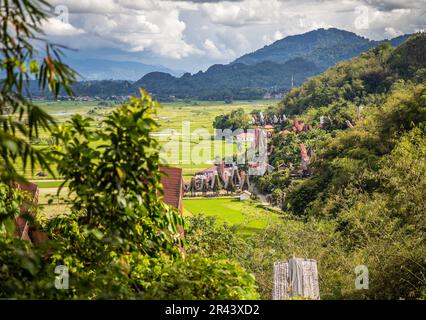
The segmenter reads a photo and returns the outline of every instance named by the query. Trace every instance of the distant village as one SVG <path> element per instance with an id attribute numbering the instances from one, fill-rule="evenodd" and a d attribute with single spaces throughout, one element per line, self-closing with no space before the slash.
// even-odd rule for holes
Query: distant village
<path id="1" fill-rule="evenodd" d="M 64 101 L 73 101 L 84 102 L 109 101 L 124 102 L 130 99 L 131 95 L 90 95 L 78 96 L 60 95 L 54 98 L 49 95 L 45 95 L 35 94 L 31 97 L 36 100 L 41 100 Z M 272 90 L 265 93 L 262 98 L 265 100 L 277 100 L 282 99 L 285 93 L 280 91 Z M 191 100 L 187 99 L 179 98 L 173 95 L 169 95 L 168 97 L 161 97 L 161 101 L 166 102 L 189 101 Z M 234 100 L 232 99 L 226 99 L 225 102 L 230 103 Z M 153 95 L 154 98 L 160 98 Z"/>
<path id="2" fill-rule="evenodd" d="M 54 98 L 54 99 L 50 97 L 46 96 L 33 96 L 32 98 L 36 100 L 43 100 L 62 101 L 66 101 L 87 102 L 98 102 L 107 101 L 124 102 L 129 100 L 131 96 L 127 95 L 120 96 L 116 95 L 104 96 L 75 96 L 61 95 Z"/>
<path id="3" fill-rule="evenodd" d="M 265 158 L 256 159 L 256 161 L 250 161 L 244 166 L 238 165 L 235 160 L 223 159 L 212 166 L 194 174 L 190 181 L 184 182 L 184 191 L 186 196 L 216 196 L 227 195 L 236 193 L 240 195 L 240 200 L 244 200 L 254 196 L 255 186 L 252 182 L 253 177 L 262 176 L 268 172 L 280 171 L 290 169 L 291 173 L 290 176 L 295 178 L 307 177 L 311 175 L 311 170 L 309 166 L 311 158 L 314 154 L 312 150 L 303 143 L 299 144 L 300 152 L 300 165 L 294 166 L 290 163 L 274 167 L 268 163 L 268 158 L 274 150 L 273 144 L 267 144 Z M 286 135 L 293 133 L 298 134 L 314 129 L 311 124 L 306 124 L 297 119 L 290 120 L 284 115 L 281 116 L 275 115 L 271 117 L 264 116 L 261 111 L 258 115 L 252 115 L 251 125 L 255 126 L 254 132 L 246 132 L 240 133 L 235 136 L 235 141 L 249 143 L 251 150 L 258 150 L 260 142 L 265 141 L 262 137 L 264 134 L 269 140 L 278 135 L 285 139 Z M 291 122 L 291 128 L 278 131 L 274 130 L 281 124 Z M 317 127 L 321 128 L 324 123 L 324 119 L 322 116 Z"/>

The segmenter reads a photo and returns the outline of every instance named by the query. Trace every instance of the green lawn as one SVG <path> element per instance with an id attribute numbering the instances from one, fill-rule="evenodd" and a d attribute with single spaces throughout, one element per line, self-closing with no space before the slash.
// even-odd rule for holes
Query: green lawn
<path id="1" fill-rule="evenodd" d="M 217 217 L 219 223 L 227 223 L 237 227 L 238 232 L 249 235 L 262 230 L 271 222 L 278 221 L 279 217 L 277 213 L 272 209 L 265 207 L 258 202 L 250 200 L 240 201 L 238 197 L 232 198 L 204 198 L 184 199 L 184 204 L 185 214 L 192 215 L 202 213 L 208 216 L 213 216 Z"/>
<path id="2" fill-rule="evenodd" d="M 37 184 L 39 188 L 57 188 L 63 184 L 63 180 L 53 181 L 47 181 L 33 180 L 33 182 Z M 69 183 L 68 182 L 64 184 L 64 187 L 68 186 Z"/>

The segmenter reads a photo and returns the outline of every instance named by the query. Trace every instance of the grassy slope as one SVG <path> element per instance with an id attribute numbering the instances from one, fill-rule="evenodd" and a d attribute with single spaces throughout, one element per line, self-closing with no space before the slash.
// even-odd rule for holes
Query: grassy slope
<path id="1" fill-rule="evenodd" d="M 219 223 L 227 223 L 237 227 L 238 232 L 248 235 L 260 231 L 268 225 L 268 223 L 276 221 L 279 219 L 278 215 L 274 213 L 274 211 L 263 206 L 257 202 L 249 200 L 243 202 L 239 201 L 239 198 L 213 198 L 209 199 L 203 198 L 198 198 L 196 199 L 185 199 L 184 202 L 185 214 L 193 215 L 201 213 L 209 216 L 213 216 L 217 217 Z"/>

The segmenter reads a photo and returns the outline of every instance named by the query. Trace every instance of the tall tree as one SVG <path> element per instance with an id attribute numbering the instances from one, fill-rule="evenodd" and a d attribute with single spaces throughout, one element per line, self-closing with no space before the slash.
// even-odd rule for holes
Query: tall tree
<path id="1" fill-rule="evenodd" d="M 62 47 L 50 43 L 43 38 L 42 24 L 49 16 L 53 9 L 48 3 L 42 0 L 5 0 L 1 2 L 0 37 L 0 74 L 6 75 L 0 84 L 0 181 L 8 183 L 12 180 L 24 178 L 19 174 L 15 163 L 17 158 L 22 159 L 23 169 L 29 165 L 33 171 L 36 165 L 49 170 L 49 149 L 34 148 L 29 141 L 38 137 L 41 131 L 50 132 L 55 125 L 52 118 L 32 101 L 27 95 L 27 90 L 32 80 L 42 89 L 46 89 L 56 96 L 62 88 L 71 93 L 70 85 L 75 78 L 75 72 L 61 61 Z"/>
<path id="2" fill-rule="evenodd" d="M 51 9 L 46 2 L 37 0 L 3 0 L 0 9 L 0 37 L 2 41 L 0 48 L 0 73 L 6 75 L 0 86 L 0 298 L 82 298 L 86 299 L 105 298 L 162 298 L 166 297 L 194 299 L 257 298 L 253 278 L 236 264 L 225 260 L 213 260 L 193 255 L 183 260 L 180 248 L 184 245 L 177 226 L 185 226 L 182 216 L 159 200 L 158 195 L 161 190 L 159 167 L 159 149 L 156 140 L 149 134 L 156 126 L 153 114 L 158 104 L 142 90 L 140 98 L 134 98 L 116 109 L 102 120 L 102 129 L 93 125 L 93 119 L 74 116 L 71 121 L 59 126 L 24 94 L 32 76 L 42 89 L 47 88 L 55 97 L 62 87 L 69 91 L 69 84 L 74 75 L 70 68 L 60 62 L 60 50 L 40 39 L 42 21 L 48 17 L 47 9 Z M 14 164 L 21 162 L 34 168 L 36 164 L 48 169 L 50 160 L 56 162 L 60 174 L 69 184 L 69 189 L 73 194 L 67 215 L 56 217 L 48 221 L 38 221 L 49 234 L 50 240 L 39 248 L 14 238 L 14 216 L 19 213 L 22 197 L 9 186 L 11 181 L 22 177 Z M 38 136 L 42 129 L 56 138 L 54 151 L 33 148 L 28 141 Z M 65 265 L 70 273 L 70 290 L 58 290 L 53 287 L 56 265 Z M 36 41 L 43 41 L 45 50 L 36 53 L 34 46 Z"/>

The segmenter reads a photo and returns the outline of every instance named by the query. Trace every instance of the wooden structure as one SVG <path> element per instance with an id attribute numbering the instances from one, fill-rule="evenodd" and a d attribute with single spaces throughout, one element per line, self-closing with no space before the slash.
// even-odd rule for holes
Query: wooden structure
<path id="1" fill-rule="evenodd" d="M 272 300 L 281 300 L 295 298 L 302 298 L 318 300 L 320 299 L 319 290 L 317 265 L 316 260 L 299 258 L 294 258 L 287 261 L 281 261 L 274 263 Z"/>
<path id="2" fill-rule="evenodd" d="M 182 169 L 173 167 L 159 167 L 159 171 L 165 174 L 161 177 L 161 183 L 163 186 L 163 201 L 167 204 L 173 206 L 178 209 L 181 214 L 183 213 L 183 191 L 184 187 L 182 175 Z"/>
<path id="3" fill-rule="evenodd" d="M 14 187 L 19 190 L 20 190 L 26 194 L 26 197 L 23 202 L 20 206 L 20 214 L 15 220 L 15 236 L 22 240 L 28 241 L 33 243 L 37 245 L 42 243 L 48 240 L 47 233 L 42 231 L 38 230 L 27 221 L 26 216 L 28 215 L 34 218 L 35 213 L 31 211 L 33 207 L 37 206 L 38 202 L 39 193 L 39 189 L 37 185 L 33 183 L 29 182 L 24 182 L 15 182 Z"/>

